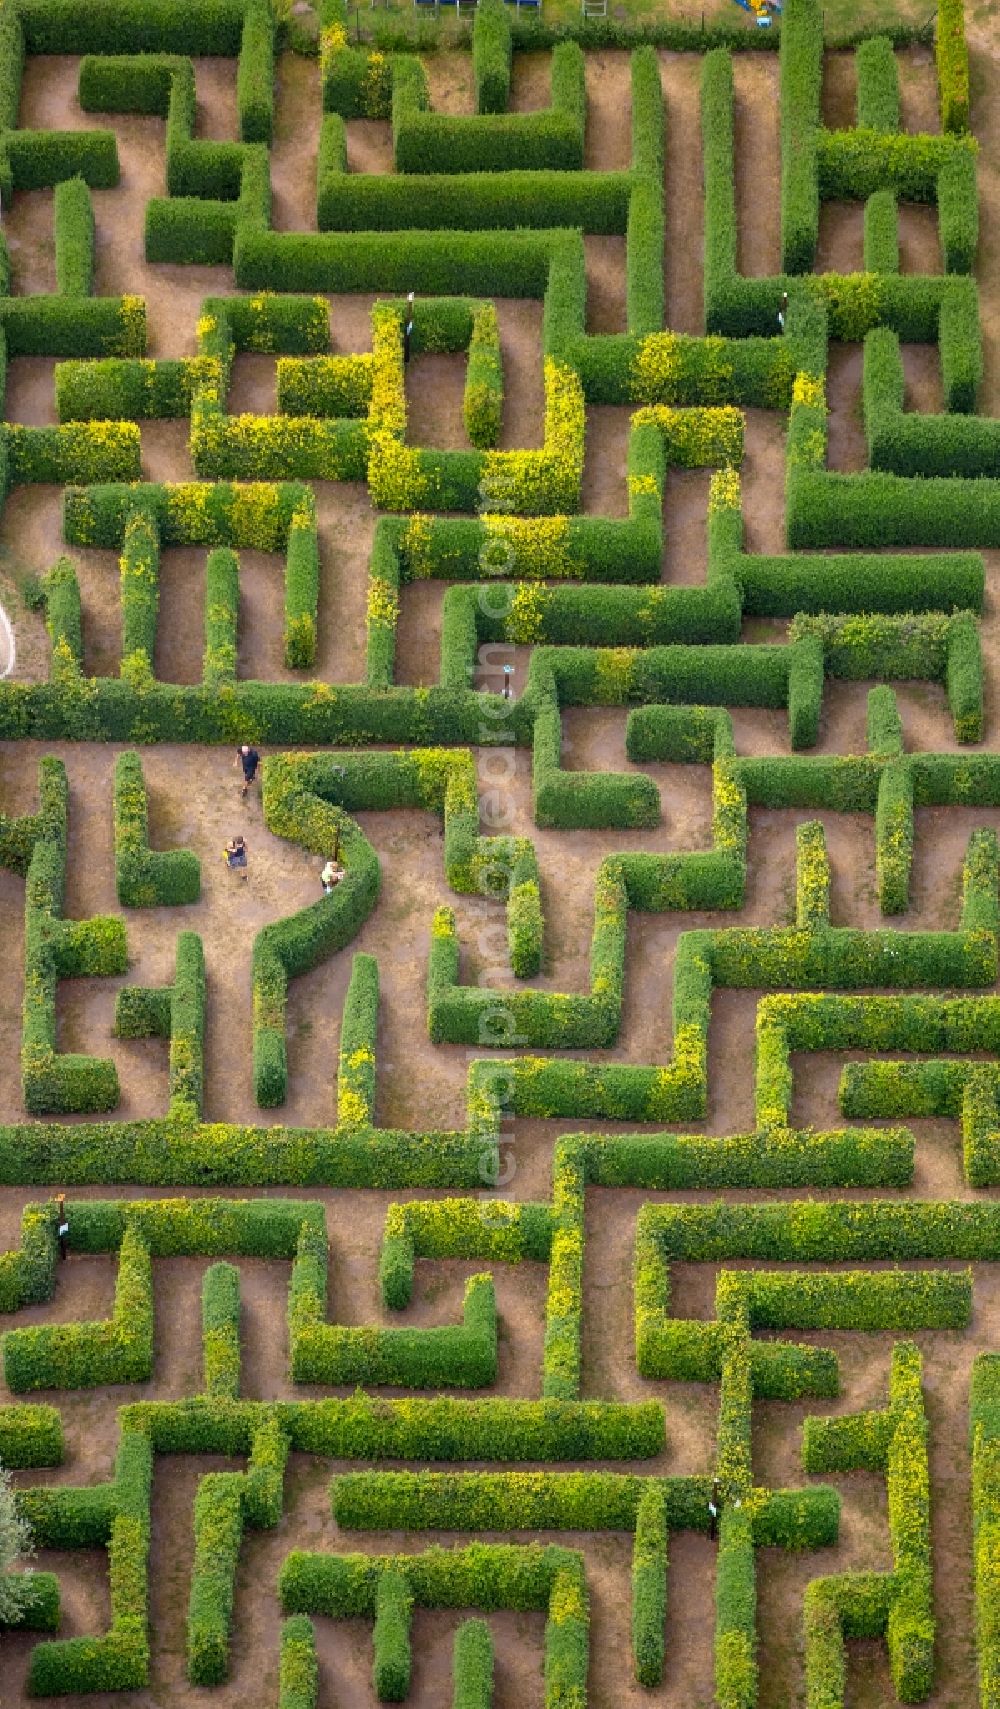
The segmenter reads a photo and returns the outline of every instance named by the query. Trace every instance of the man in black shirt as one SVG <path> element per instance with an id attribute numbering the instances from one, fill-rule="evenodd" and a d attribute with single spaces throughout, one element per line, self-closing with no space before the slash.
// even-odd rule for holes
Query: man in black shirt
<path id="1" fill-rule="evenodd" d="M 248 744 L 243 743 L 237 752 L 235 764 L 242 767 L 243 779 L 241 798 L 246 799 L 250 785 L 254 783 L 260 762 L 260 754 Z"/>
<path id="2" fill-rule="evenodd" d="M 411 342 L 413 331 L 413 316 L 414 294 L 412 290 L 408 295 L 407 302 L 407 316 L 403 330 L 403 355 L 404 365 L 409 363 L 411 351 Z"/>

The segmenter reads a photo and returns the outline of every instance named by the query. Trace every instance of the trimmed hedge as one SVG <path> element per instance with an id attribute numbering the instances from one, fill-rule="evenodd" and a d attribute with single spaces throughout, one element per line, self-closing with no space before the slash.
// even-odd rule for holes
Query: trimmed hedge
<path id="1" fill-rule="evenodd" d="M 57 413 L 61 422 L 76 420 L 130 420 L 183 418 L 189 415 L 196 392 L 207 383 L 221 383 L 220 365 L 211 358 L 186 358 L 174 360 L 111 357 L 92 361 L 65 361 L 57 364 L 55 377 Z"/>
<path id="2" fill-rule="evenodd" d="M 1000 1461 L 997 1449 L 1000 1414 L 998 1410 L 1000 1363 L 994 1354 L 979 1354 L 973 1362 L 970 1398 L 970 1432 L 972 1455 L 972 1496 L 975 1615 L 980 1701 L 991 1709 L 995 1700 L 994 1680 L 1000 1642 L 996 1602 L 992 1593 L 1000 1535 Z"/>
<path id="3" fill-rule="evenodd" d="M 304 1295 L 291 1312 L 292 1372 L 295 1381 L 302 1383 L 392 1385 L 414 1388 L 485 1387 L 497 1380 L 497 1316 L 493 1279 L 485 1274 L 470 1278 L 465 1287 L 462 1325 L 411 1329 L 330 1325 L 307 1316 Z"/>
<path id="4" fill-rule="evenodd" d="M 393 101 L 393 128 L 396 172 L 407 174 L 471 172 L 505 172 L 521 169 L 552 169 L 577 172 L 583 167 L 584 107 L 584 55 L 576 42 L 563 42 L 552 51 L 552 105 L 548 110 L 524 114 L 494 113 L 455 116 L 421 110 L 422 90 L 416 99 L 394 82 Z"/>
<path id="5" fill-rule="evenodd" d="M 52 650 L 53 669 L 64 672 L 83 669 L 83 655 L 82 616 L 79 584 L 74 565 L 70 559 L 61 556 L 44 578 L 45 622 Z"/>
<path id="6" fill-rule="evenodd" d="M 32 427 L 9 422 L 5 428 L 8 462 L 8 486 L 36 483 L 63 485 L 73 482 L 138 481 L 141 471 L 141 443 L 138 427 L 130 421 L 110 422 L 74 422 L 52 427 Z M 68 307 L 74 299 L 65 300 Z"/>
<path id="7" fill-rule="evenodd" d="M 665 1648 L 664 1630 L 667 1608 L 667 1561 L 668 1541 L 667 1506 L 663 1484 L 650 1482 L 640 1498 L 635 1519 L 635 1540 L 632 1564 L 632 1642 L 634 1673 L 639 1684 L 650 1688 L 661 1683 Z"/>
<path id="8" fill-rule="evenodd" d="M 341 1017 L 337 1089 L 337 1120 L 342 1127 L 355 1128 L 375 1124 L 376 1051 L 379 998 L 378 964 L 372 956 L 357 954 L 352 959 L 351 975 Z"/>
<path id="9" fill-rule="evenodd" d="M 253 953 L 254 1012 L 254 1072 L 256 1099 L 263 1108 L 284 1102 L 287 1085 L 287 1059 L 284 1018 L 288 979 L 307 970 L 352 940 L 375 904 L 381 882 L 378 857 L 356 824 L 334 806 L 345 767 L 317 765 L 308 769 L 301 784 L 294 771 L 267 760 L 263 771 L 263 803 L 268 828 L 327 858 L 336 846 L 346 874 L 334 891 L 282 921 L 265 926 L 256 936 Z"/>
<path id="10" fill-rule="evenodd" d="M 803 1460 L 810 1470 L 880 1469 L 886 1473 L 893 1572 L 880 1574 L 846 1574 L 813 1582 L 806 1595 L 806 1687 L 810 1702 L 838 1705 L 844 1703 L 844 1637 L 886 1635 L 894 1687 L 901 1702 L 925 1701 L 933 1688 L 935 1627 L 932 1596 L 928 1431 L 921 1386 L 922 1360 L 916 1345 L 901 1341 L 893 1350 L 889 1406 L 885 1411 L 805 1421 Z"/>
<path id="11" fill-rule="evenodd" d="M 935 42 L 942 130 L 946 132 L 963 133 L 969 129 L 969 63 L 965 37 L 964 0 L 938 0 L 938 14 Z"/>
<path id="12" fill-rule="evenodd" d="M 503 0 L 484 0 L 482 7 L 477 7 L 473 27 L 472 53 L 475 88 L 475 111 L 479 114 L 499 114 L 506 111 L 510 90 L 512 49 L 510 21 Z"/>
<path id="13" fill-rule="evenodd" d="M 38 129 L 7 131 L 3 141 L 14 190 L 32 190 L 57 186 L 63 181 L 79 177 L 87 187 L 102 189 L 115 188 L 119 182 L 119 164 L 116 137 L 114 131 L 53 131 Z"/>
<path id="14" fill-rule="evenodd" d="M 626 232 L 634 180 L 628 171 L 602 172 L 512 167 L 509 171 L 478 169 L 460 173 L 439 168 L 415 175 L 350 174 L 338 169 L 324 175 L 320 186 L 317 223 L 320 231 L 368 234 L 381 230 L 511 230 L 518 228 L 578 227 L 591 234 L 622 235 Z M 456 118 L 454 124 L 480 122 Z"/>
<path id="15" fill-rule="evenodd" d="M 153 851 L 149 846 L 147 794 L 140 755 L 134 751 L 119 754 L 115 764 L 114 792 L 115 877 L 118 901 L 122 906 L 141 907 L 190 904 L 200 897 L 200 861 L 189 850 Z"/>
<path id="16" fill-rule="evenodd" d="M 240 1274 L 238 1268 L 226 1261 L 212 1265 L 205 1274 L 202 1290 L 202 1315 L 203 1361 L 205 1394 L 210 1398 L 237 1399 L 239 1392 L 241 1368 L 240 1329 Z"/>
<path id="17" fill-rule="evenodd" d="M 926 415 L 904 410 L 904 372 L 898 335 L 889 328 L 878 328 L 866 335 L 863 392 L 865 430 L 871 467 L 904 475 L 947 476 L 974 476 L 995 474 L 1000 468 L 1000 425 L 989 419 L 952 414 Z"/>
<path id="18" fill-rule="evenodd" d="M 68 789 L 65 770 L 61 762 L 50 758 L 39 762 L 40 814 L 27 876 L 25 910 L 25 981 L 21 1057 L 22 1090 L 26 1107 L 32 1115 L 111 1109 L 118 1103 L 119 1089 L 115 1066 L 110 1060 L 56 1051 L 56 984 L 61 977 L 116 975 L 125 972 L 127 957 L 124 924 L 119 918 L 96 916 L 83 922 L 62 919 L 65 881 Z"/>
<path id="19" fill-rule="evenodd" d="M 889 37 L 877 36 L 860 43 L 855 54 L 857 85 L 857 126 L 861 129 L 891 133 L 900 130 L 900 101 L 899 78 L 893 43 Z"/>
<path id="20" fill-rule="evenodd" d="M 657 1456 L 663 1448 L 663 1412 L 655 1402 L 637 1404 L 496 1399 L 413 1398 L 402 1401 L 356 1393 L 352 1398 L 270 1403 L 188 1400 L 177 1402 L 144 1402 L 122 1408 L 122 1428 L 131 1434 L 140 1429 L 155 1452 L 249 1454 L 259 1425 L 276 1416 L 293 1450 L 354 1460 L 393 1459 L 429 1461 L 510 1461 L 639 1460 Z M 99 1506 L 106 1535 L 108 1509 L 106 1500 Z"/>
<path id="21" fill-rule="evenodd" d="M 290 669 L 306 669 L 315 664 L 320 570 L 318 534 L 314 511 L 310 507 L 293 515 L 289 530 L 286 567 L 284 647 L 284 663 Z"/>
<path id="22" fill-rule="evenodd" d="M 82 178 L 77 177 L 57 182 L 54 200 L 54 218 L 57 291 L 64 296 L 85 297 L 92 293 L 94 262 L 94 218 L 90 191 Z"/>
<path id="23" fill-rule="evenodd" d="M 783 269 L 791 274 L 807 273 L 814 267 L 819 221 L 819 154 L 823 40 L 822 17 L 818 0 L 788 0 L 783 13 L 779 46 L 781 145 L 781 233 Z"/>
<path id="24" fill-rule="evenodd" d="M 200 1120 L 204 1083 L 205 971 L 202 941 L 193 931 L 178 934 L 174 985 L 165 988 L 125 987 L 118 992 L 115 1019 L 115 1036 L 128 1037 L 169 1037 L 169 1122 L 190 1125 Z"/>
<path id="25" fill-rule="evenodd" d="M 0 131 L 12 130 L 17 126 L 25 51 L 23 30 L 18 9 L 6 6 L 0 16 Z"/>
<path id="26" fill-rule="evenodd" d="M 187 1624 L 187 1676 L 192 1685 L 215 1686 L 225 1680 L 228 1670 L 228 1650 L 234 1598 L 234 1577 L 243 1535 L 242 1474 L 216 1472 L 200 1478 L 194 1504 L 195 1555 L 192 1569 Z"/>
<path id="27" fill-rule="evenodd" d="M 476 312 L 470 337 L 468 365 L 463 400 L 463 419 L 469 439 L 479 450 L 497 446 L 502 426 L 503 388 L 500 341 L 495 305 L 486 302 Z"/>
<path id="28" fill-rule="evenodd" d="M 847 131 L 819 131 L 817 158 L 820 197 L 862 200 L 879 189 L 892 188 L 906 200 L 932 203 L 936 200 L 938 178 L 945 165 L 959 153 L 968 153 L 974 162 L 977 146 L 973 138 L 963 139 L 859 129 Z"/>
<path id="29" fill-rule="evenodd" d="M 313 1624 L 306 1615 L 293 1615 L 282 1622 L 279 1673 L 279 1709 L 316 1709 L 319 1689 L 319 1669 Z"/>
<path id="30" fill-rule="evenodd" d="M 55 1574 L 29 1569 L 21 1573 L 10 1571 L 3 1576 L 7 1603 L 0 1625 L 0 1629 L 11 1630 L 56 1631 L 61 1617 L 59 1580 Z"/>
<path id="31" fill-rule="evenodd" d="M 146 334 L 145 301 L 140 297 L 72 299 L 55 295 L 9 298 L 0 305 L 0 317 L 9 356 L 22 355 L 68 356 L 141 355 L 145 347 Z"/>
<path id="32" fill-rule="evenodd" d="M 907 477 L 882 471 L 856 475 L 798 472 L 788 484 L 787 532 L 790 547 L 813 549 L 834 544 L 863 551 L 886 546 L 909 546 L 959 548 L 1000 546 L 1000 479 L 958 477 Z"/>
<path id="33" fill-rule="evenodd" d="M 36 54 L 136 54 L 169 52 L 236 57 L 239 52 L 245 0 L 201 0 L 195 14 L 191 15 L 172 0 L 85 0 L 18 0 L 27 51 Z"/>
<path id="34" fill-rule="evenodd" d="M 155 648 L 159 590 L 159 536 L 155 523 L 140 509 L 129 516 L 125 526 L 122 551 L 119 562 L 122 623 L 122 674 L 137 669 L 151 675 Z"/>
<path id="35" fill-rule="evenodd" d="M 237 106 L 241 141 L 270 143 L 272 139 L 274 96 L 274 51 L 275 19 L 269 0 L 246 0 L 237 76 Z"/>
<path id="36" fill-rule="evenodd" d="M 864 216 L 864 268 L 866 272 L 895 274 L 899 272 L 898 206 L 895 192 L 890 189 L 876 191 L 865 203 Z"/>
<path id="37" fill-rule="evenodd" d="M 113 1317 L 108 1321 L 89 1323 L 48 1324 L 6 1331 L 0 1340 L 6 1383 L 15 1394 L 41 1388 L 78 1388 L 147 1380 L 153 1372 L 153 1319 L 152 1274 L 149 1250 L 138 1231 L 127 1227 L 121 1243 Z"/>
<path id="38" fill-rule="evenodd" d="M 253 1437 L 248 1468 L 244 1473 L 209 1473 L 200 1480 L 194 1506 L 195 1549 L 187 1620 L 187 1674 L 194 1685 L 218 1685 L 228 1676 L 229 1650 L 235 1595 L 235 1577 L 245 1525 L 266 1529 L 279 1523 L 283 1507 L 283 1476 L 290 1443 L 277 1417 L 266 1413 Z"/>
<path id="39" fill-rule="evenodd" d="M 107 1545 L 112 1608 L 111 1626 L 105 1635 L 48 1641 L 32 1651 L 27 1690 L 32 1696 L 139 1689 L 148 1684 L 149 1662 L 148 1621 L 148 1566 L 152 1457 L 148 1441 L 138 1432 L 123 1427 L 112 1484 L 92 1489 L 29 1492 L 25 1506 L 34 1534 L 39 1537 L 38 1513 L 32 1497 L 42 1498 L 41 1515 L 51 1514 L 55 1521 L 54 1543 L 75 1546 Z M 56 1497 L 55 1514 L 44 1498 Z"/>
<path id="40" fill-rule="evenodd" d="M 492 1544 L 452 1550 L 434 1549 L 419 1555 L 373 1556 L 312 1555 L 294 1551 L 285 1559 L 278 1582 L 284 1611 L 375 1618 L 375 1690 L 396 1701 L 408 1685 L 410 1662 L 409 1626 L 412 1606 L 537 1609 L 547 1612 L 545 1635 L 545 1709 L 584 1700 L 587 1676 L 589 1619 L 582 1557 L 564 1548 Z"/>
<path id="41" fill-rule="evenodd" d="M 378 1575 L 373 1641 L 374 1647 L 373 1684 L 379 1701 L 397 1702 L 405 1700 L 409 1693 L 412 1663 L 410 1637 L 413 1597 L 406 1573 L 390 1568 Z"/>
<path id="42" fill-rule="evenodd" d="M 455 1632 L 453 1651 L 453 1671 L 454 1689 L 452 1709 L 491 1709 L 493 1701 L 494 1667 L 493 1645 L 489 1627 L 485 1620 L 469 1619 L 462 1622 Z"/>
<path id="43" fill-rule="evenodd" d="M 205 614 L 205 646 L 203 662 L 203 680 L 206 688 L 214 691 L 225 685 L 235 685 L 238 645 L 239 580 L 239 560 L 230 548 L 220 547 L 208 554 L 206 570 Z"/>
<path id="44" fill-rule="evenodd" d="M 0 1462 L 7 1470 L 60 1465 L 65 1457 L 61 1415 L 55 1407 L 38 1404 L 0 1404 Z"/>

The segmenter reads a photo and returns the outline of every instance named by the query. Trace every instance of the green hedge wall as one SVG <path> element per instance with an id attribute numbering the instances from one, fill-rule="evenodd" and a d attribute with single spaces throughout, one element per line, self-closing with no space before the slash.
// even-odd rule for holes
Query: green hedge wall
<path id="1" fill-rule="evenodd" d="M 291 836 L 315 853 L 331 854 L 334 836 L 339 832 L 339 857 L 345 868 L 345 877 L 334 891 L 289 917 L 262 928 L 255 939 L 253 954 L 254 1018 L 254 1082 L 258 1103 L 264 1108 L 283 1103 L 288 1083 L 284 1015 L 288 979 L 305 971 L 352 940 L 373 907 L 379 891 L 380 867 L 376 854 L 355 823 L 334 811 L 316 817 L 316 808 L 292 794 L 275 768 L 265 761 L 263 799 L 266 824 L 279 835 Z"/>
<path id="2" fill-rule="evenodd" d="M 484 0 L 482 7 L 477 7 L 474 21 L 472 51 L 475 88 L 475 111 L 479 114 L 506 112 L 510 90 L 512 51 L 510 21 L 502 0 Z"/>
<path id="3" fill-rule="evenodd" d="M 493 1279 L 485 1274 L 470 1278 L 466 1285 L 462 1325 L 414 1329 L 370 1327 L 354 1328 L 307 1320 L 303 1305 L 292 1319 L 292 1373 L 295 1381 L 304 1383 L 381 1385 L 388 1384 L 412 1388 L 485 1387 L 497 1380 L 497 1316 Z"/>
<path id="4" fill-rule="evenodd" d="M 205 646 L 203 664 L 203 678 L 206 689 L 216 691 L 224 684 L 235 684 L 238 646 L 239 579 L 239 560 L 230 548 L 220 547 L 208 554 L 206 570 L 205 614 Z"/>
<path id="5" fill-rule="evenodd" d="M 60 658 L 61 666 L 69 665 L 83 668 L 83 646 L 81 604 L 78 579 L 71 559 L 60 557 L 44 579 L 45 613 L 46 626 L 53 652 L 53 659 Z"/>
<path id="6" fill-rule="evenodd" d="M 0 1407 L 0 1461 L 7 1470 L 60 1465 L 63 1461 L 64 1447 L 61 1415 L 56 1408 L 39 1403 L 30 1405 L 6 1404 Z"/>
<path id="7" fill-rule="evenodd" d="M 898 204 L 894 190 L 886 189 L 875 192 L 865 203 L 864 216 L 864 254 L 863 263 L 865 272 L 895 274 L 899 272 Z"/>
<path id="8" fill-rule="evenodd" d="M 113 1318 L 93 1323 L 46 1324 L 4 1332 L 1 1343 L 6 1383 L 15 1394 L 41 1388 L 77 1388 L 146 1380 L 151 1376 L 153 1357 L 153 1317 L 152 1272 L 149 1250 L 138 1231 L 127 1229 L 121 1245 Z"/>
<path id="9" fill-rule="evenodd" d="M 57 413 L 61 422 L 76 420 L 130 420 L 183 418 L 189 415 L 195 393 L 206 383 L 222 381 L 218 363 L 204 357 L 167 360 L 110 357 L 98 360 L 58 362 L 55 377 Z"/>
<path id="10" fill-rule="evenodd" d="M 855 66 L 857 82 L 857 125 L 862 129 L 891 133 L 900 130 L 900 101 L 899 78 L 893 44 L 890 38 L 881 35 L 860 43 L 855 54 Z"/>
<path id="11" fill-rule="evenodd" d="M 938 14 L 935 40 L 942 130 L 961 134 L 969 128 L 969 63 L 965 37 L 964 0 L 938 0 Z"/>
<path id="12" fill-rule="evenodd" d="M 898 335 L 889 328 L 878 328 L 866 335 L 863 392 L 865 430 L 871 467 L 904 475 L 943 476 L 969 476 L 992 475 L 1000 468 L 1000 428 L 994 420 L 952 414 L 926 415 L 904 410 L 904 372 Z"/>
<path id="13" fill-rule="evenodd" d="M 7 345 L 8 356 L 24 355 L 66 356 L 140 355 L 145 348 L 146 328 L 144 299 L 138 297 L 71 299 L 55 294 L 49 296 L 9 298 L 0 305 L 0 318 Z"/>
<path id="14" fill-rule="evenodd" d="M 578 172 L 583 166 L 584 104 L 584 55 L 576 42 L 564 42 L 554 49 L 552 57 L 552 106 L 545 111 L 526 114 L 495 113 L 455 116 L 423 111 L 408 99 L 401 99 L 398 80 L 393 85 L 393 127 L 396 171 L 402 173 L 506 172 L 519 169 L 553 169 Z"/>
<path id="15" fill-rule="evenodd" d="M 270 143 L 272 139 L 274 95 L 274 53 L 275 17 L 268 0 L 246 0 L 240 53 L 237 74 L 237 106 L 241 141 Z"/>
<path id="16" fill-rule="evenodd" d="M 48 757 L 39 766 L 40 824 L 27 875 L 25 914 L 25 988 L 21 1056 L 22 1089 L 26 1108 L 31 1115 L 112 1109 L 118 1102 L 119 1090 L 116 1069 L 110 1060 L 56 1051 L 56 986 L 60 977 L 116 975 L 125 971 L 127 958 L 124 924 L 119 918 L 98 916 L 82 921 L 65 921 L 62 916 L 65 883 L 68 787 L 63 763 Z"/>
<path id="17" fill-rule="evenodd" d="M 19 0 L 18 6 L 28 52 L 37 54 L 180 53 L 237 57 L 240 46 L 246 0 L 201 0 L 195 13 L 173 0 L 85 0 Z"/>
<path id="18" fill-rule="evenodd" d="M 154 852 L 149 845 L 147 793 L 140 756 L 135 752 L 119 754 L 115 764 L 114 783 L 114 822 L 116 891 L 121 906 L 141 907 L 196 903 L 200 895 L 200 861 L 188 850 Z"/>
<path id="19" fill-rule="evenodd" d="M 72 297 L 85 297 L 91 294 L 93 287 L 94 253 L 94 218 L 90 192 L 82 177 L 61 180 L 55 187 L 54 207 L 54 222 L 56 249 L 56 276 L 57 290 L 60 294 Z"/>
<path id="20" fill-rule="evenodd" d="M 59 185 L 61 181 L 78 177 L 90 188 L 107 189 L 116 187 L 119 181 L 119 164 L 116 137 L 114 131 L 54 131 L 34 129 L 9 131 L 3 140 L 14 190 L 35 190 Z"/>
<path id="21" fill-rule="evenodd" d="M 371 234 L 380 230 L 473 230 L 574 226 L 591 233 L 620 236 L 626 232 L 634 178 L 628 171 L 601 172 L 512 167 L 508 172 L 480 168 L 461 173 L 438 169 L 420 174 L 402 173 L 392 176 L 334 172 L 324 176 L 319 193 L 318 226 L 321 231 Z"/>
<path id="22" fill-rule="evenodd" d="M 313 1624 L 306 1615 L 293 1615 L 282 1622 L 279 1673 L 279 1709 L 316 1709 L 319 1689 L 319 1669 Z"/>
<path id="23" fill-rule="evenodd" d="M 204 1391 L 209 1398 L 238 1398 L 241 1364 L 240 1337 L 240 1275 L 237 1267 L 226 1262 L 211 1265 L 204 1278 L 202 1292 L 202 1319 Z"/>
<path id="24" fill-rule="evenodd" d="M 819 185 L 820 101 L 822 77 L 823 25 L 818 0 L 789 0 L 783 14 L 780 44 L 781 196 L 782 265 L 788 273 L 807 273 L 814 267 L 819 221 Z"/>
<path id="25" fill-rule="evenodd" d="M 476 312 L 470 337 L 467 374 L 463 399 L 463 416 L 466 432 L 473 445 L 480 449 L 492 448 L 498 444 L 501 432 L 503 404 L 503 380 L 499 331 L 495 307 L 491 302 L 480 306 Z"/>
<path id="26" fill-rule="evenodd" d="M 493 1644 L 488 1624 L 483 1620 L 469 1619 L 462 1622 L 456 1631 L 453 1650 L 453 1676 L 454 1684 L 453 1709 L 490 1709 L 493 1702 L 494 1670 Z"/>

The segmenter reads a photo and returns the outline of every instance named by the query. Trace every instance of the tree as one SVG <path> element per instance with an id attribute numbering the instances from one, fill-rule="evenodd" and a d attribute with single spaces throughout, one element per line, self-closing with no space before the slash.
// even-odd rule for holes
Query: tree
<path id="1" fill-rule="evenodd" d="M 29 1525 L 18 1513 L 10 1472 L 0 1466 L 0 1625 L 15 1623 L 24 1608 L 30 1585 L 30 1568 L 12 1575 L 11 1569 L 33 1553 L 33 1541 Z"/>

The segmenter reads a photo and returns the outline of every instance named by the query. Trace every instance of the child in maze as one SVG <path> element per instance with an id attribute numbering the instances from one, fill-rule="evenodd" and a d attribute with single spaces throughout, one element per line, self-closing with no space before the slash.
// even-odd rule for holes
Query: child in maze
<path id="1" fill-rule="evenodd" d="M 335 853 L 327 861 L 320 874 L 320 878 L 325 895 L 330 895 L 346 874 Z"/>
<path id="2" fill-rule="evenodd" d="M 237 871 L 244 882 L 248 882 L 248 855 L 247 846 L 242 835 L 236 835 L 223 851 L 230 872 Z"/>

